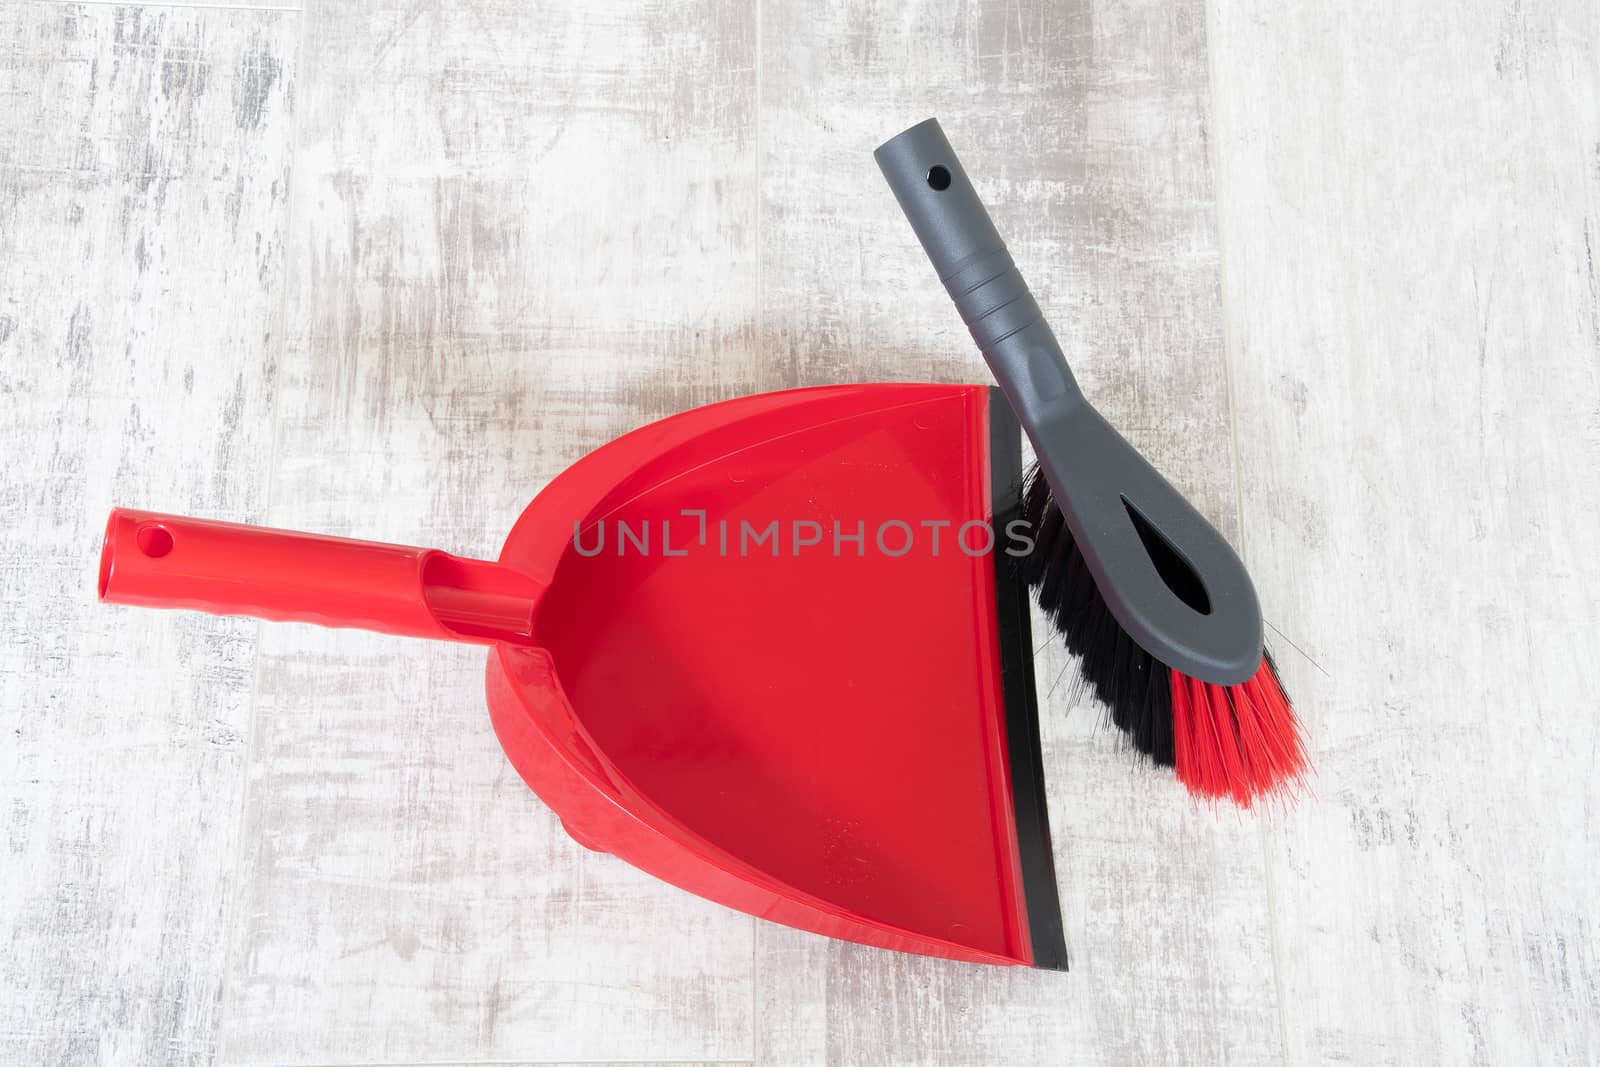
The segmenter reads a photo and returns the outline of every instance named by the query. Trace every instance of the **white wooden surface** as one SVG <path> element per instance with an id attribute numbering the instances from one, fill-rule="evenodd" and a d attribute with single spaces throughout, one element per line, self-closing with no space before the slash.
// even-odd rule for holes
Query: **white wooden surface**
<path id="1" fill-rule="evenodd" d="M 0 946 L 0 1064 L 1065 1063 L 1571 1063 L 1600 1061 L 1599 785 L 1600 567 L 1600 15 L 1590 0 L 1294 6 L 1257 0 L 1042 0 L 874 4 L 852 0 L 504 0 L 127 6 L 11 0 L 0 6 L 0 580 Z M 863 949 L 753 922 L 570 843 L 501 758 L 481 706 L 481 653 L 343 632 L 96 607 L 90 591 L 100 522 L 112 502 L 490 552 L 529 496 L 577 456 L 632 426 L 698 403 L 785 385 L 864 379 L 983 380 L 984 373 L 869 160 L 874 144 L 928 113 L 944 118 L 1097 401 L 1245 550 L 1321 772 L 1311 801 L 1263 819 L 1195 811 L 1167 778 L 1130 767 L 1089 706 L 1073 707 L 1065 657 L 1041 656 L 1053 828 L 1074 969 L 1068 976 L 969 967 Z"/>

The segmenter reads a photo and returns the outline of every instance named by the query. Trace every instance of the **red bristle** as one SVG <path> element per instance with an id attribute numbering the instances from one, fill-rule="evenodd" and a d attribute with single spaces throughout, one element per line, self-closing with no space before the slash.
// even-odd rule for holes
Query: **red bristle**
<path id="1" fill-rule="evenodd" d="M 1273 739 L 1265 732 L 1260 711 L 1257 707 L 1247 684 L 1227 688 L 1233 708 L 1234 721 L 1244 766 L 1244 780 L 1248 795 L 1247 804 L 1257 796 L 1270 790 L 1271 768 L 1275 765 Z"/>
<path id="2" fill-rule="evenodd" d="M 1175 765 L 1180 779 L 1184 779 L 1185 768 L 1192 767 L 1195 761 L 1195 740 L 1193 736 L 1194 715 L 1190 704 L 1188 688 L 1182 682 L 1184 677 L 1172 671 L 1171 684 L 1171 696 Z"/>
<path id="3" fill-rule="evenodd" d="M 1291 792 L 1303 782 L 1308 770 L 1308 762 L 1303 741 L 1294 713 L 1271 668 L 1265 664 L 1244 686 L 1258 715 L 1270 760 L 1269 773 L 1263 783 L 1263 792 Z"/>
<path id="4" fill-rule="evenodd" d="M 1173 682 L 1174 691 L 1183 687 L 1190 706 L 1190 758 L 1187 768 L 1180 764 L 1176 768 L 1179 777 L 1191 791 L 1200 795 L 1210 795 L 1220 775 L 1220 765 L 1212 731 L 1209 727 L 1209 702 L 1197 680 L 1174 673 Z"/>
<path id="5" fill-rule="evenodd" d="M 1292 710 L 1265 658 L 1256 675 L 1243 684 L 1227 687 L 1212 685 L 1175 671 L 1171 672 L 1177 776 L 1192 793 L 1212 800 L 1229 796 L 1241 806 L 1248 806 L 1258 797 L 1289 793 L 1303 780 L 1307 768 L 1304 748 Z"/>
<path id="6" fill-rule="evenodd" d="M 1205 683 L 1173 670 L 1172 675 L 1173 692 L 1185 690 L 1190 712 L 1188 758 L 1176 760 L 1177 775 L 1191 792 L 1211 799 L 1226 795 L 1228 779 L 1224 762 L 1224 748 Z"/>
<path id="7" fill-rule="evenodd" d="M 1242 753 L 1232 705 L 1227 688 L 1205 684 L 1204 691 L 1210 700 L 1211 714 L 1223 769 L 1221 787 L 1241 806 L 1247 806 L 1250 796 L 1247 785 L 1246 765 Z"/>

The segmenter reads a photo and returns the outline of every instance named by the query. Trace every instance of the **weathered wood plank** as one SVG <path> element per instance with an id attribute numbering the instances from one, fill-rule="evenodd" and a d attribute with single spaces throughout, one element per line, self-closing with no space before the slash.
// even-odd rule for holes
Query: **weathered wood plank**
<path id="1" fill-rule="evenodd" d="M 159 4 L 141 5 L 145 10 L 184 7 L 229 10 L 249 10 L 298 11 L 302 8 L 299 0 L 160 0 Z M 115 0 L 16 0 L 16 2 L 51 3 L 65 6 L 116 7 L 126 6 Z"/>
<path id="2" fill-rule="evenodd" d="M 1309 6 L 1218 0 L 1214 30 L 1220 185 L 1247 552 L 1269 614 L 1307 653 L 1282 657 L 1318 754 L 1317 797 L 1274 828 L 1270 857 L 1288 1058 L 1294 1064 L 1592 1063 L 1600 1059 L 1600 929 L 1593 898 L 1600 849 L 1599 725 L 1591 707 L 1600 679 L 1600 567 L 1592 546 L 1600 518 L 1600 307 L 1600 27 L 1592 4 L 1537 1 L 1510 4 Z"/>
<path id="3" fill-rule="evenodd" d="M 313 5 L 308 13 L 306 106 L 294 197 L 290 349 L 284 361 L 270 515 L 273 523 L 493 554 L 522 507 L 558 470 L 620 432 L 695 403 L 748 391 L 758 367 L 749 323 L 754 300 L 753 11 L 748 4 L 705 0 L 542 7 L 500 0 L 481 5 Z M 687 1058 L 748 1059 L 751 1042 L 751 921 L 576 846 L 518 779 L 499 751 L 482 704 L 483 651 L 289 627 L 264 632 L 247 833 L 254 847 L 222 1042 L 227 1062 Z"/>
<path id="4" fill-rule="evenodd" d="M 0 1058 L 7 1064 L 211 1063 L 233 893 L 256 627 L 247 621 L 121 611 L 96 605 L 92 586 L 100 533 L 112 503 L 258 519 L 263 505 L 281 278 L 298 16 L 20 3 L 0 6 L 0 452 L 0 499 L 9 529 L 0 553 L 6 636 L 0 650 L 0 805 L 7 845 L 0 871 Z"/>
<path id="5" fill-rule="evenodd" d="M 918 3 L 889 16 L 874 4 L 825 0 L 763 7 L 761 106 L 763 349 L 798 383 L 874 378 L 985 381 L 989 375 L 877 173 L 869 152 L 882 140 L 930 114 L 939 115 L 1056 326 L 1087 392 L 1227 532 L 1236 528 L 1214 213 L 1206 135 L 1208 82 L 1202 2 Z M 1141 772 L 1098 725 L 1099 708 L 1073 701 L 1066 658 L 1051 647 L 1040 657 L 1052 821 L 1074 970 L 1070 975 L 994 970 L 858 949 L 763 925 L 758 927 L 758 1058 L 773 1063 L 1273 1063 L 1280 1049 L 1260 831 L 1252 821 L 1196 812 L 1170 777 Z"/>
<path id="6" fill-rule="evenodd" d="M 516 1061 L 496 1060 L 491 1063 L 484 1061 L 460 1061 L 450 1062 L 428 1061 L 424 1063 L 388 1063 L 384 1067 L 755 1067 L 750 1061 L 698 1060 L 675 1061 L 653 1060 L 629 1061 L 611 1060 L 580 1063 L 533 1060 Z"/>

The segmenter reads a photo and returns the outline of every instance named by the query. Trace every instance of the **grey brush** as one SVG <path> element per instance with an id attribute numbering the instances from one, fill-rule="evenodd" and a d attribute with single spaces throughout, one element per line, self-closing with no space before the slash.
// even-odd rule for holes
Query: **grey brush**
<path id="1" fill-rule="evenodd" d="M 929 118 L 882 145 L 874 156 L 922 245 L 1032 443 L 1043 476 L 1101 599 L 1129 638 L 1161 664 L 1208 683 L 1228 687 L 1248 681 L 1262 668 L 1264 633 L 1259 603 L 1246 569 L 1225 539 L 1086 401 L 1060 347 L 937 121 Z"/>

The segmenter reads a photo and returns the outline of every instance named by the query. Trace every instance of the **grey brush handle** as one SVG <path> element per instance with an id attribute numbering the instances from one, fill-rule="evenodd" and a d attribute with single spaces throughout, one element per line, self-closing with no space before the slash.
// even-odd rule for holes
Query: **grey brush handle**
<path id="1" fill-rule="evenodd" d="M 929 119 L 880 147 L 874 155 L 946 289 L 1023 424 L 1044 419 L 1083 400 L 1058 343 L 936 120 Z"/>
<path id="2" fill-rule="evenodd" d="M 875 159 L 1033 445 L 1042 471 L 1102 596 L 1120 625 L 1144 649 L 1167 666 L 1214 684 L 1236 684 L 1251 678 L 1262 664 L 1263 626 L 1254 589 L 1241 562 L 1219 533 L 1097 413 L 1080 392 L 1060 347 L 937 121 L 929 118 L 878 148 Z M 1205 590 L 1203 610 L 1172 587 L 1146 545 L 1134 515 L 1184 563 Z"/>

